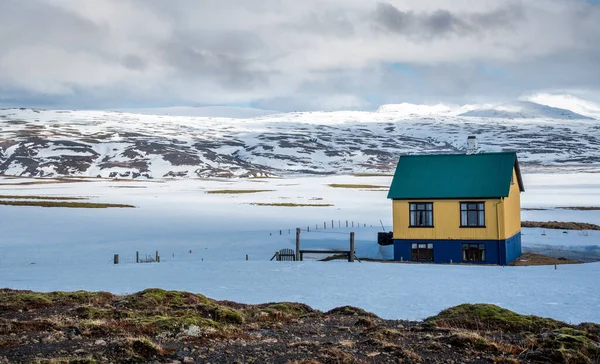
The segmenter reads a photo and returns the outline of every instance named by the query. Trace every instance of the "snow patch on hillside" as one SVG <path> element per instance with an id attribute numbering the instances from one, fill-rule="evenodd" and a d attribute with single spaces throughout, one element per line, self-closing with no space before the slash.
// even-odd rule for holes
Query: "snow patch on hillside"
<path id="1" fill-rule="evenodd" d="M 490 107 L 488 106 L 480 108 L 460 114 L 459 116 L 470 117 L 498 118 L 519 119 L 535 119 L 539 118 L 562 119 L 594 119 L 586 116 L 581 115 L 569 110 L 542 105 L 533 102 L 525 101 L 519 101 L 511 103 L 503 104 Z"/>
<path id="2" fill-rule="evenodd" d="M 548 106 L 570 110 L 579 114 L 597 119 L 600 119 L 600 104 L 587 100 L 582 99 L 572 95 L 562 95 L 542 93 L 536 94 L 524 97 L 524 101 L 529 101 Z"/>

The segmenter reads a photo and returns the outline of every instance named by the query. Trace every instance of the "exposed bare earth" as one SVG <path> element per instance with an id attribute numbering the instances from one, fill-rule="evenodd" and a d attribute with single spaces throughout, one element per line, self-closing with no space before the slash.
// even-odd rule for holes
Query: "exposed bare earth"
<path id="1" fill-rule="evenodd" d="M 376 189 L 387 188 L 387 186 L 376 185 L 360 184 L 329 184 L 330 187 L 337 188 L 359 189 Z"/>
<path id="2" fill-rule="evenodd" d="M 595 224 L 575 222 L 566 222 L 550 221 L 546 222 L 530 221 L 522 221 L 521 225 L 522 227 L 531 228 L 559 229 L 564 230 L 600 230 L 600 226 Z"/>
<path id="3" fill-rule="evenodd" d="M 351 363 L 597 363 L 600 358 L 600 324 L 571 325 L 550 319 L 520 315 L 493 305 L 462 305 L 444 311 L 422 322 L 384 320 L 363 310 L 347 306 L 324 313 L 299 303 L 272 303 L 260 305 L 248 305 L 212 300 L 197 294 L 151 289 L 127 296 L 115 296 L 109 293 L 71 292 L 38 293 L 0 289 L 0 363 L 28 362 L 41 363 Z"/>
<path id="4" fill-rule="evenodd" d="M 555 258 L 544 255 L 537 254 L 531 253 L 526 253 L 508 265 L 515 266 L 523 266 L 546 265 L 574 264 L 579 264 L 583 262 L 562 258 Z"/>
<path id="5" fill-rule="evenodd" d="M 332 204 L 313 204 L 293 203 L 251 203 L 251 205 L 260 206 L 284 207 L 328 207 L 335 206 Z"/>
<path id="6" fill-rule="evenodd" d="M 265 192 L 270 192 L 274 190 L 266 190 L 262 189 L 264 190 L 212 190 L 205 192 L 208 194 L 247 194 Z"/>

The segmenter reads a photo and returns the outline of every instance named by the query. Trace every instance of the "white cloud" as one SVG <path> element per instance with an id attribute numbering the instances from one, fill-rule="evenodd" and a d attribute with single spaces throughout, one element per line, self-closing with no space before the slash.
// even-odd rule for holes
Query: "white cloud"
<path id="1" fill-rule="evenodd" d="M 0 3 L 0 102 L 51 103 L 105 107 L 135 104 L 212 104 L 251 103 L 273 107 L 276 100 L 295 108 L 361 108 L 384 102 L 477 101 L 482 98 L 512 97 L 535 90 L 575 88 L 597 90 L 600 80 L 600 50 L 597 45 L 600 34 L 600 8 L 581 0 L 469 0 L 443 1 L 287 0 L 207 0 L 203 1 L 117 0 L 82 1 L 78 0 L 7 0 Z"/>

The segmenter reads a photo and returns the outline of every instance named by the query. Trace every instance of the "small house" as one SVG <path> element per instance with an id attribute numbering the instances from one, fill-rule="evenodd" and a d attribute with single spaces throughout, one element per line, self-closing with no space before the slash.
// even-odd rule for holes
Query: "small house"
<path id="1" fill-rule="evenodd" d="M 494 153 L 413 155 L 401 156 L 387 198 L 392 199 L 394 260 L 442 263 L 466 263 L 506 265 L 521 255 L 521 242 L 520 193 L 524 191 L 518 160 L 515 152 Z"/>

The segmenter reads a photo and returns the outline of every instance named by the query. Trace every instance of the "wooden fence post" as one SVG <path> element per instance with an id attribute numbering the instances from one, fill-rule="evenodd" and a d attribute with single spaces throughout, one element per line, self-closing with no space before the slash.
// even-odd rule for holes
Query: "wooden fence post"
<path id="1" fill-rule="evenodd" d="M 354 232 L 351 232 L 350 235 L 350 249 L 348 261 L 350 262 L 354 262 L 354 248 L 355 244 L 354 239 Z"/>
<path id="2" fill-rule="evenodd" d="M 114 264 L 119 264 L 119 256 L 118 254 L 114 254 Z"/>
<path id="3" fill-rule="evenodd" d="M 300 233 L 301 229 L 299 228 L 297 228 L 296 231 L 296 261 L 299 261 L 300 259 L 300 251 L 299 253 L 300 247 Z"/>

